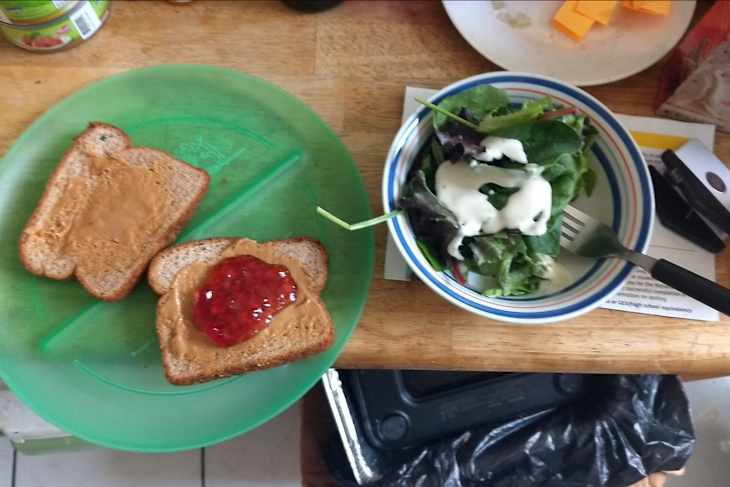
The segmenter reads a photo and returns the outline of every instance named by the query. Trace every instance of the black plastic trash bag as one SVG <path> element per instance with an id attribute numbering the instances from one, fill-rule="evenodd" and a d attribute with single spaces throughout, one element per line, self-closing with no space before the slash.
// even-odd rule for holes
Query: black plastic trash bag
<path id="1" fill-rule="evenodd" d="M 596 375 L 591 378 L 589 393 L 578 402 L 550 411 L 527 416 L 500 426 L 483 426 L 409 452 L 406 460 L 389 465 L 388 472 L 376 485 L 386 487 L 626 487 L 656 472 L 680 470 L 692 454 L 695 441 L 688 402 L 679 379 L 674 376 Z"/>

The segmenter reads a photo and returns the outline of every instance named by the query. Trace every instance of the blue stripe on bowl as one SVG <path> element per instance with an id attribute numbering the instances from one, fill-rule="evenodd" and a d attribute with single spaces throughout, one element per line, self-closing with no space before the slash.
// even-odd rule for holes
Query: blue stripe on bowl
<path id="1" fill-rule="evenodd" d="M 534 78 L 516 75 L 492 76 L 486 83 L 483 78 L 473 80 L 446 92 L 433 99 L 432 103 L 438 103 L 444 98 L 478 85 L 504 82 L 526 83 L 546 87 L 573 97 L 589 107 L 601 117 L 602 121 L 612 128 L 627 149 L 635 168 L 635 173 L 638 178 L 643 206 L 643 212 L 638 236 L 634 249 L 643 251 L 648 243 L 652 210 L 653 210 L 652 192 L 642 158 L 629 135 L 618 122 L 607 111 L 585 95 L 571 88 L 547 79 Z M 595 304 L 612 292 L 626 277 L 631 269 L 631 264 L 626 264 L 612 281 L 586 299 L 562 308 L 542 312 L 512 311 L 501 310 L 469 300 L 456 293 L 434 278 L 433 271 L 425 268 L 418 260 L 406 242 L 399 222 L 400 218 L 390 220 L 395 234 L 410 261 L 433 285 L 456 301 L 470 307 L 493 315 L 526 320 L 544 318 L 555 318 Z M 389 210 L 395 206 L 395 176 L 397 163 L 401 156 L 405 143 L 430 111 L 424 107 L 405 123 L 412 124 L 397 141 L 397 151 L 386 164 L 390 164 L 386 182 Z M 619 219 L 616 214 L 620 215 L 620 197 L 616 198 L 617 184 L 612 170 L 606 170 L 614 199 L 614 229 Z M 608 167 L 607 159 L 596 154 L 604 168 Z M 588 274 L 595 272 L 592 267 Z M 614 176 L 612 184 L 610 176 Z"/>

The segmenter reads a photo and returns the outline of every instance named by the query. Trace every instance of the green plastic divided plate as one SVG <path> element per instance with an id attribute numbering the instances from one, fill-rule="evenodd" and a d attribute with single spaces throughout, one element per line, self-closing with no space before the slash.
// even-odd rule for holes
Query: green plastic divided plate
<path id="1" fill-rule="evenodd" d="M 165 65 L 123 73 L 88 86 L 54 106 L 21 136 L 0 163 L 0 376 L 33 411 L 67 432 L 97 444 L 120 449 L 150 452 L 174 451 L 208 445 L 239 435 L 274 417 L 303 395 L 332 363 L 354 329 L 364 306 L 373 269 L 373 231 L 347 232 L 319 217 L 314 210 L 318 204 L 353 222 L 372 216 L 361 176 L 344 146 L 323 122 L 300 101 L 268 83 L 236 71 L 205 66 Z M 156 296 L 143 281 L 130 296 L 116 303 L 97 302 L 75 281 L 57 281 L 36 277 L 24 270 L 18 258 L 18 237 L 42 193 L 49 175 L 72 140 L 91 121 L 105 121 L 125 129 L 135 145 L 162 149 L 209 172 L 212 186 L 178 241 L 220 236 L 244 236 L 260 240 L 307 236 L 319 239 L 329 251 L 329 278 L 323 297 L 336 325 L 336 343 L 324 354 L 273 369 L 192 386 L 172 386 L 164 379 L 154 324 Z"/>

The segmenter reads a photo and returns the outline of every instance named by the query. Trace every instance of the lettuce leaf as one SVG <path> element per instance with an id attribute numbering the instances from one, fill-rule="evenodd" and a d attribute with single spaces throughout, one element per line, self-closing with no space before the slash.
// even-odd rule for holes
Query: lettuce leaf
<path id="1" fill-rule="evenodd" d="M 407 182 L 405 190 L 399 201 L 400 208 L 406 210 L 411 226 L 418 241 L 429 249 L 428 259 L 439 263 L 441 268 L 445 267 L 449 257 L 447 250 L 448 244 L 457 236 L 460 227 L 457 218 L 435 195 L 427 185 L 425 173 L 420 170 Z"/>
<path id="2" fill-rule="evenodd" d="M 468 89 L 446 98 L 438 103 L 438 107 L 454 114 L 458 114 L 465 110 L 472 116 L 478 120 L 480 120 L 492 112 L 498 109 L 509 105 L 509 99 L 504 91 L 488 85 L 482 85 L 474 88 Z M 434 112 L 433 123 L 436 130 L 446 123 L 448 117 L 441 113 Z"/>
<path id="3" fill-rule="evenodd" d="M 548 97 L 545 97 L 527 102 L 519 110 L 502 115 L 488 115 L 481 119 L 479 123 L 479 131 L 483 133 L 491 133 L 496 130 L 507 128 L 515 125 L 537 120 L 544 112 L 552 107 L 552 100 Z"/>
<path id="4" fill-rule="evenodd" d="M 529 162 L 533 163 L 542 164 L 564 154 L 572 154 L 577 152 L 581 149 L 582 143 L 581 136 L 565 123 L 555 120 L 539 121 L 519 124 L 494 131 L 490 135 L 520 140 L 524 148 Z"/>
<path id="5" fill-rule="evenodd" d="M 518 232 L 504 231 L 495 234 L 476 237 L 469 242 L 476 246 L 482 259 L 480 263 L 473 260 L 468 266 L 478 268 L 480 273 L 494 278 L 494 285 L 486 289 L 483 294 L 490 297 L 521 295 L 536 291 L 541 280 L 535 272 L 536 260 L 530 252 L 522 236 Z"/>
<path id="6" fill-rule="evenodd" d="M 523 237 L 528 250 L 533 255 L 541 254 L 555 257 L 559 255 L 560 251 L 560 231 L 562 223 L 562 213 L 552 216 L 548 223 L 548 230 L 545 234 L 538 236 L 525 236 Z"/>
<path id="7" fill-rule="evenodd" d="M 511 188 L 501 186 L 495 183 L 486 183 L 478 190 L 487 196 L 489 202 L 498 210 L 504 209 L 511 195 L 519 190 L 517 187 Z"/>

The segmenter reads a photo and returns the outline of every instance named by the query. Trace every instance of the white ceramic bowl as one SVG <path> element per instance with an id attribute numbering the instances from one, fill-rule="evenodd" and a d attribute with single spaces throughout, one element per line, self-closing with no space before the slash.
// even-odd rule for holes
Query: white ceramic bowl
<path id="1" fill-rule="evenodd" d="M 435 104 L 446 97 L 478 85 L 489 84 L 506 91 L 513 102 L 521 102 L 547 95 L 564 105 L 577 108 L 588 116 L 598 132 L 592 151 L 591 163 L 599 176 L 592 197 L 581 195 L 572 205 L 612 226 L 627 247 L 644 252 L 649 244 L 654 215 L 654 197 L 647 166 L 637 146 L 628 132 L 605 106 L 584 91 L 551 78 L 530 74 L 510 72 L 496 72 L 479 75 L 459 81 L 441 90 L 429 99 Z M 563 276 L 555 281 L 542 284 L 540 292 L 522 297 L 490 298 L 460 284 L 447 272 L 435 272 L 417 247 L 415 238 L 405 214 L 388 221 L 389 229 L 403 257 L 418 277 L 440 295 L 455 304 L 476 314 L 508 322 L 530 324 L 552 322 L 571 318 L 595 308 L 619 289 L 628 277 L 632 265 L 618 259 L 592 260 L 580 258 L 563 251 L 558 259 Z M 395 137 L 386 160 L 382 187 L 384 211 L 395 210 L 409 169 L 423 144 L 432 132 L 431 111 L 424 107 L 408 119 Z"/>

